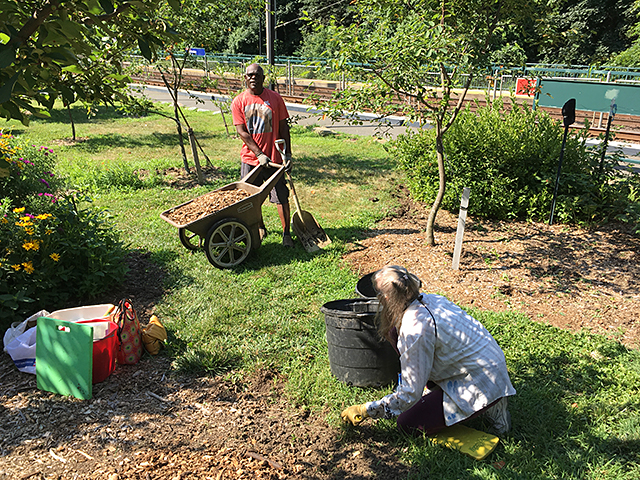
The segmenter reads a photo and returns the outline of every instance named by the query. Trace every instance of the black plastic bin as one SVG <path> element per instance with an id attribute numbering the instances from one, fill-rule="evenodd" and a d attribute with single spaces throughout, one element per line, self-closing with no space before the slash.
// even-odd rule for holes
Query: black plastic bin
<path id="1" fill-rule="evenodd" d="M 326 332 L 330 365 L 332 374 L 339 380 L 351 385 L 362 387 L 375 387 L 388 385 L 396 382 L 400 368 L 399 358 L 396 352 L 388 341 L 379 341 L 375 321 L 375 317 L 378 310 L 378 301 L 364 298 L 331 301 L 323 305 L 321 309 L 325 316 Z"/>
<path id="2" fill-rule="evenodd" d="M 375 272 L 372 272 L 362 277 L 357 283 L 355 290 L 356 294 L 364 298 L 370 298 L 374 299 L 377 298 L 377 294 L 373 286 L 372 279 Z"/>

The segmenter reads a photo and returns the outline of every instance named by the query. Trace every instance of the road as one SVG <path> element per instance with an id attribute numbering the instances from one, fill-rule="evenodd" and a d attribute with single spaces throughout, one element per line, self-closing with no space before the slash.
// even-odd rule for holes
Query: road
<path id="1" fill-rule="evenodd" d="M 312 125 L 333 131 L 365 136 L 387 131 L 392 138 L 396 138 L 399 134 L 404 133 L 409 129 L 415 130 L 419 128 L 417 124 L 409 124 L 404 117 L 387 117 L 381 122 L 375 121 L 376 116 L 372 114 L 358 113 L 353 116 L 363 123 L 359 125 L 350 125 L 347 121 L 333 122 L 327 118 L 322 119 L 322 112 L 310 106 L 306 105 L 287 103 L 287 108 L 291 116 L 295 118 L 298 125 L 307 126 Z M 215 114 L 220 114 L 220 107 L 214 102 L 225 102 L 229 99 L 224 96 L 201 92 L 180 90 L 178 94 L 178 104 L 185 109 L 196 109 L 200 111 L 211 111 Z M 155 102 L 172 103 L 172 99 L 166 88 L 146 85 L 135 84 L 131 86 L 134 91 L 143 92 L 146 97 Z"/>
<path id="2" fill-rule="evenodd" d="M 303 126 L 314 125 L 324 130 L 365 136 L 386 133 L 389 137 L 394 139 L 408 130 L 417 130 L 421 127 L 415 123 L 411 124 L 403 117 L 387 117 L 381 121 L 376 120 L 376 115 L 365 113 L 357 113 L 353 116 L 363 123 L 359 125 L 352 125 L 345 121 L 334 122 L 330 119 L 322 117 L 322 112 L 310 106 L 306 105 L 287 103 L 287 107 L 291 116 L 296 118 L 296 123 Z M 214 102 L 228 102 L 228 97 L 203 92 L 179 90 L 178 104 L 185 109 L 196 109 L 202 111 L 211 111 L 215 114 L 220 114 L 220 109 Z M 623 142 L 609 142 L 608 151 L 613 152 L 619 148 L 630 163 L 627 164 L 636 172 L 640 173 L 640 145 Z M 142 93 L 154 102 L 172 103 L 171 97 L 166 88 L 156 86 L 133 84 L 132 89 L 136 92 Z M 599 141 L 591 138 L 587 143 L 595 146 Z M 427 124 L 424 128 L 432 128 Z"/>

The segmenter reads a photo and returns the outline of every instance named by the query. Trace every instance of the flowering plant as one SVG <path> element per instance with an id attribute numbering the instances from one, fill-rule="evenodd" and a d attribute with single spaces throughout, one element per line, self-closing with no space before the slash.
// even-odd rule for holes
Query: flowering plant
<path id="1" fill-rule="evenodd" d="M 50 213 L 44 213 L 35 215 L 27 212 L 25 207 L 12 208 L 8 200 L 4 199 L 0 209 L 0 237 L 1 241 L 0 260 L 0 293 L 10 296 L 11 292 L 22 294 L 22 299 L 33 294 L 36 286 L 46 290 L 51 278 L 55 276 L 56 265 L 61 259 L 56 233 L 59 221 Z M 17 300 L 5 296 L 5 303 L 17 308 Z"/>
<path id="2" fill-rule="evenodd" d="M 5 198 L 0 198 L 0 320 L 5 321 L 22 320 L 32 312 L 42 309 L 51 310 L 63 306 L 72 299 L 81 300 L 95 295 L 121 280 L 127 269 L 123 261 L 125 251 L 105 212 L 91 207 L 79 208 L 76 197 L 60 193 L 61 180 L 53 173 L 55 158 L 51 149 L 27 145 L 10 136 L 2 135 L 0 139 L 0 190 Z"/>
<path id="3" fill-rule="evenodd" d="M 0 137 L 0 189 L 2 196 L 11 199 L 14 204 L 23 203 L 27 200 L 46 200 L 50 202 L 55 202 L 55 193 L 61 189 L 63 181 L 55 172 L 56 156 L 53 149 L 43 146 L 38 146 L 27 143 L 16 137 L 2 133 Z"/>

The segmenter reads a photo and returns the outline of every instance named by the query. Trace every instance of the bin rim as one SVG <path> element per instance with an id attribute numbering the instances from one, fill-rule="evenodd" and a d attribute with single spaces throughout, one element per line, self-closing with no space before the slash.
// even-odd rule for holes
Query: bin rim
<path id="1" fill-rule="evenodd" d="M 342 304 L 346 305 L 357 304 L 372 305 L 379 306 L 380 304 L 377 298 L 367 298 L 359 297 L 361 298 L 343 299 L 335 300 L 327 302 L 321 306 L 320 311 L 326 314 L 328 313 L 337 316 L 345 316 L 349 317 L 360 316 L 371 316 L 373 312 L 356 312 L 352 310 L 347 311 L 329 307 L 333 304 L 335 305 Z"/>

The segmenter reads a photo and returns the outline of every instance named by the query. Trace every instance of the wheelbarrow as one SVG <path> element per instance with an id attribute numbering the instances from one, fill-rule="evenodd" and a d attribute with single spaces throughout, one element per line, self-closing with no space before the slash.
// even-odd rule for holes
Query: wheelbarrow
<path id="1" fill-rule="evenodd" d="M 273 167 L 278 167 L 263 185 L 257 186 L 252 183 L 262 168 L 258 165 L 239 181 L 228 184 L 213 192 L 236 190 L 243 190 L 251 195 L 217 211 L 185 224 L 179 224 L 170 218 L 171 213 L 195 201 L 198 197 L 160 213 L 160 217 L 178 229 L 179 240 L 186 248 L 193 251 L 204 249 L 208 261 L 217 268 L 232 268 L 241 264 L 248 256 L 252 249 L 260 248 L 261 242 L 259 227 L 262 222 L 262 205 L 272 189 L 284 174 L 284 165 L 269 163 Z"/>

